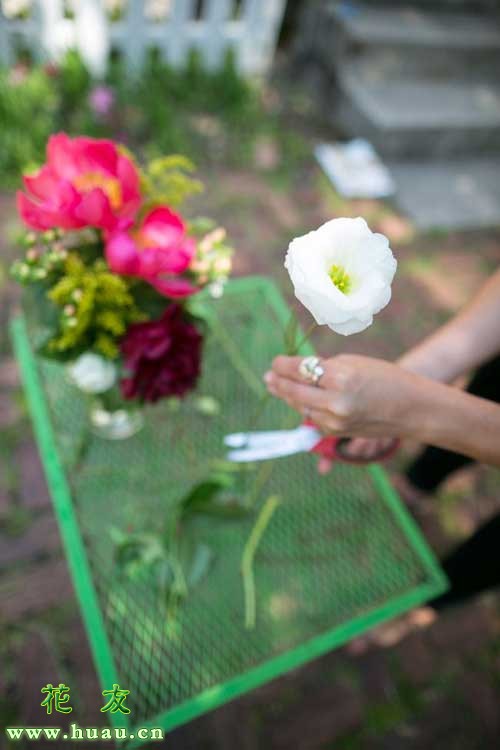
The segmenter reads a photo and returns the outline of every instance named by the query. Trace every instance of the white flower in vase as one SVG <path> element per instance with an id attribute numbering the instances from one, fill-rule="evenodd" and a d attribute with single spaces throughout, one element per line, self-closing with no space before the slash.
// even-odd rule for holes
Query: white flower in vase
<path id="1" fill-rule="evenodd" d="M 110 389 L 115 383 L 117 379 L 117 371 L 115 365 L 111 362 L 96 354 L 88 352 L 81 355 L 72 363 L 68 366 L 67 371 L 70 378 L 75 385 L 81 390 L 86 393 L 93 394 L 100 394 Z"/>

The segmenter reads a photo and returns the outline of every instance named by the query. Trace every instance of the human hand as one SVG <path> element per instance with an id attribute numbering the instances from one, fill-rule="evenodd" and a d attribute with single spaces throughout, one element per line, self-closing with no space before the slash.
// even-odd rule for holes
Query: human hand
<path id="1" fill-rule="evenodd" d="M 300 357 L 278 357 L 274 360 L 272 369 L 265 377 L 268 389 L 275 396 L 281 398 L 305 417 L 311 420 L 326 433 L 341 436 L 354 436 L 384 438 L 411 435 L 414 429 L 413 416 L 426 382 L 423 378 L 406 371 L 397 365 L 380 360 L 357 355 L 343 355 L 322 361 L 322 365 L 325 371 L 318 388 L 305 381 L 299 371 Z"/>

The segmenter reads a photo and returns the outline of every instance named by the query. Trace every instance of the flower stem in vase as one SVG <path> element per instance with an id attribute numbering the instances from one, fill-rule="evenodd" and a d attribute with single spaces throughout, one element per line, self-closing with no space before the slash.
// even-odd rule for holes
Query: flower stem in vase
<path id="1" fill-rule="evenodd" d="M 141 408 L 136 404 L 126 403 L 120 396 L 117 389 L 113 388 L 108 391 L 94 396 L 92 400 L 90 411 L 90 420 L 92 431 L 99 437 L 110 440 L 119 440 L 129 438 L 141 430 L 144 424 L 144 419 Z"/>

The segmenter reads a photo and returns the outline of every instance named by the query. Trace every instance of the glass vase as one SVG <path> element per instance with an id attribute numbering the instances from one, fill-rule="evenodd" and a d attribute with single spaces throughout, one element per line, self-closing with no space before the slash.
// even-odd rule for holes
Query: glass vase
<path id="1" fill-rule="evenodd" d="M 120 440 L 129 438 L 138 433 L 144 425 L 144 417 L 142 407 L 123 400 L 115 387 L 109 391 L 92 397 L 89 412 L 89 419 L 92 432 L 98 437 L 109 440 Z"/>
<path id="2" fill-rule="evenodd" d="M 121 394 L 118 381 L 119 377 L 117 368 L 115 364 L 92 352 L 85 352 L 72 362 L 67 365 L 66 372 L 68 381 L 83 394 L 88 404 L 88 417 L 92 432 L 99 437 L 110 440 L 120 440 L 128 438 L 134 435 L 143 427 L 144 421 L 142 409 L 137 403 L 124 400 Z"/>

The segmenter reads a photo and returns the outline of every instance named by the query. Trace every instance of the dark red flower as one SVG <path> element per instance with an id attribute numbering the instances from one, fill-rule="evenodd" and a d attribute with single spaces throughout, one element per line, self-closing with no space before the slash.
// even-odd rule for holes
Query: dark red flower
<path id="1" fill-rule="evenodd" d="M 181 397 L 194 388 L 200 373 L 201 365 L 202 336 L 193 324 L 185 320 L 182 307 L 176 304 L 171 304 L 160 319 L 131 325 L 122 341 L 121 348 L 127 375 L 121 382 L 121 388 L 124 398 L 129 399 L 137 398 L 143 401 L 154 402 L 162 398 L 172 396 Z"/>

